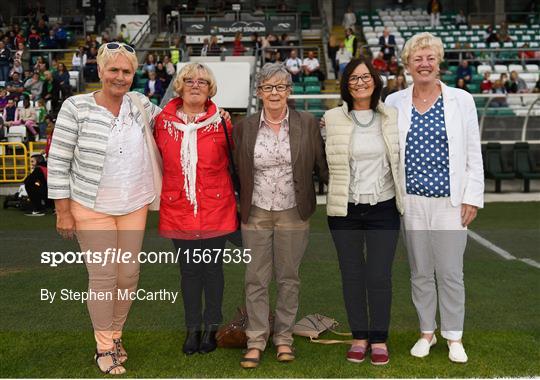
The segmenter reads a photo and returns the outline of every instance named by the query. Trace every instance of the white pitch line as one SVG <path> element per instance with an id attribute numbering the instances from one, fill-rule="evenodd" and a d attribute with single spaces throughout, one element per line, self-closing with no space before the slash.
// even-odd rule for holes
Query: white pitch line
<path id="1" fill-rule="evenodd" d="M 468 234 L 471 238 L 490 250 L 494 252 L 503 258 L 507 260 L 518 260 L 523 262 L 529 265 L 540 269 L 540 264 L 534 260 L 527 258 L 517 258 L 505 250 L 492 243 L 486 239 L 474 232 L 468 229 Z"/>

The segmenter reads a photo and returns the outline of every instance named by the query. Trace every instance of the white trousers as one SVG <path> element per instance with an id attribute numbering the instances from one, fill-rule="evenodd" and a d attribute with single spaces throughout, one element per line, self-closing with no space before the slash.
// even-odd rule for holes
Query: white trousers
<path id="1" fill-rule="evenodd" d="M 459 340 L 462 336 L 464 316 L 465 294 L 463 278 L 463 259 L 467 238 L 467 229 L 461 225 L 461 207 L 455 207 L 451 205 L 450 198 L 433 198 L 406 194 L 404 201 L 404 207 L 403 228 L 411 273 L 412 299 L 417 311 L 420 324 L 420 328 L 423 333 L 433 333 L 437 327 L 436 321 L 437 301 L 438 301 L 441 320 L 441 333 L 444 338 L 450 340 Z"/>

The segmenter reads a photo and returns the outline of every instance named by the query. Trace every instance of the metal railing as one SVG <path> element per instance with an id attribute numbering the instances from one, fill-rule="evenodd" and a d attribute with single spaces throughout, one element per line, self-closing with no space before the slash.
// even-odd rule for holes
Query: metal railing
<path id="1" fill-rule="evenodd" d="M 273 46 L 262 48 L 262 64 L 264 65 L 266 62 L 266 52 L 273 52 L 276 50 L 297 50 L 298 54 L 298 59 L 299 57 L 302 61 L 304 56 L 304 51 L 317 51 L 317 55 L 316 57 L 319 61 L 322 59 L 320 47 L 317 45 L 292 45 L 288 46 Z"/>
<path id="2" fill-rule="evenodd" d="M 1 164 L 0 171 L 0 183 L 21 182 L 27 177 L 29 160 L 27 148 L 22 142 L 0 142 L 0 160 Z"/>
<path id="3" fill-rule="evenodd" d="M 146 21 L 140 28 L 136 34 L 133 37 L 130 42 L 130 44 L 137 48 L 140 42 L 144 42 L 144 40 L 152 31 L 152 23 L 156 24 L 155 23 L 157 19 L 157 17 L 156 13 L 152 13 Z"/>
<path id="4" fill-rule="evenodd" d="M 495 25 L 502 21 L 514 22 L 519 21 L 524 23 L 528 22 L 532 18 L 538 20 L 540 19 L 540 13 L 528 12 L 504 12 L 500 13 L 492 12 L 474 12 L 467 15 L 467 20 L 469 24 L 487 23 Z"/>

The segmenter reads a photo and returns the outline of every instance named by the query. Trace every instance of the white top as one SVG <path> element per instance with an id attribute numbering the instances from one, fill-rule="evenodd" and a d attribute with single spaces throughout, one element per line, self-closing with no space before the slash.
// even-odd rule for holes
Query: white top
<path id="1" fill-rule="evenodd" d="M 345 27 L 343 28 L 354 28 L 355 25 L 357 21 L 355 13 L 351 12 L 348 12 L 344 14 L 343 23 L 341 24 Z"/>
<path id="2" fill-rule="evenodd" d="M 86 64 L 87 60 L 87 55 L 85 54 L 82 55 L 82 65 L 81 64 L 81 58 L 80 54 L 78 57 L 76 53 L 73 54 L 72 62 L 72 66 L 83 66 L 83 68 Z"/>
<path id="3" fill-rule="evenodd" d="M 305 58 L 303 62 L 303 66 L 305 66 L 311 71 L 318 69 L 320 66 L 319 62 L 317 58 L 309 59 L 311 58 Z"/>
<path id="4" fill-rule="evenodd" d="M 341 49 L 341 47 L 336 54 L 336 61 L 340 64 L 344 64 L 350 62 L 350 61 L 352 58 L 352 53 L 348 50 L 345 48 Z"/>
<path id="5" fill-rule="evenodd" d="M 111 215 L 124 215 L 135 211 L 152 202 L 155 196 L 151 163 L 143 132 L 143 126 L 136 124 L 132 109 L 136 108 L 125 94 L 118 117 L 116 117 L 110 131 L 101 180 L 98 188 L 94 210 Z"/>
<path id="6" fill-rule="evenodd" d="M 395 197 L 394 183 L 392 177 L 391 168 L 386 153 L 382 131 L 382 125 L 380 115 L 376 114 L 374 122 L 368 127 L 361 127 L 355 124 L 351 139 L 349 159 L 351 178 L 349 188 L 349 202 L 356 204 L 360 203 L 373 205 L 390 199 Z M 364 110 L 360 111 L 352 111 L 357 120 L 363 124 L 367 124 L 372 120 L 373 114 L 373 110 Z"/>
<path id="7" fill-rule="evenodd" d="M 155 93 L 155 86 L 156 80 L 149 80 L 148 82 L 149 90 L 151 93 Z"/>
<path id="8" fill-rule="evenodd" d="M 299 58 L 288 58 L 286 62 L 286 66 L 289 71 L 294 74 L 298 73 L 301 70 L 302 62 Z"/>

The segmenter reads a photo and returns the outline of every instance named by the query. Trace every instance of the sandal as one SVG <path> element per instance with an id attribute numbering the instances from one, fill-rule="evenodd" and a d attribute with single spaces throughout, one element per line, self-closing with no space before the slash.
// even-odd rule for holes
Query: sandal
<path id="1" fill-rule="evenodd" d="M 124 367 L 122 365 L 117 358 L 115 353 L 112 351 L 108 351 L 100 353 L 96 350 L 96 352 L 94 356 L 94 359 L 100 371 L 105 374 L 110 374 L 114 369 L 119 368 L 120 372 L 116 373 L 112 373 L 114 375 L 120 375 L 125 373 L 126 371 Z M 99 359 L 107 356 L 111 356 L 113 364 L 110 367 L 104 371 L 99 364 Z"/>
<path id="2" fill-rule="evenodd" d="M 259 364 L 261 359 L 262 353 L 262 351 L 256 348 L 251 348 L 253 349 L 247 349 L 246 354 L 251 351 L 254 350 L 259 351 L 259 356 L 260 357 L 256 358 L 243 357 L 240 362 L 241 367 L 245 369 L 252 369 L 258 367 Z"/>
<path id="3" fill-rule="evenodd" d="M 115 346 L 115 353 L 118 360 L 121 364 L 123 364 L 127 361 L 128 357 L 127 352 L 125 349 L 121 338 L 117 338 L 119 339 L 113 339 L 113 342 Z"/>
<path id="4" fill-rule="evenodd" d="M 295 358 L 295 351 L 293 347 L 288 345 L 279 345 L 275 347 L 285 346 L 289 348 L 290 350 L 291 351 L 283 352 L 278 352 L 277 355 L 277 360 L 280 362 L 290 362 L 294 360 Z"/>

